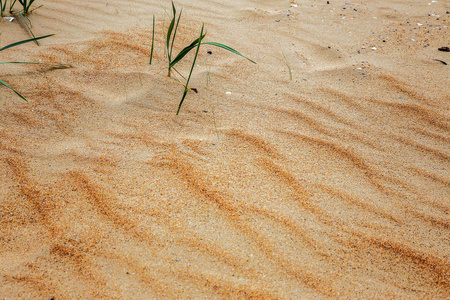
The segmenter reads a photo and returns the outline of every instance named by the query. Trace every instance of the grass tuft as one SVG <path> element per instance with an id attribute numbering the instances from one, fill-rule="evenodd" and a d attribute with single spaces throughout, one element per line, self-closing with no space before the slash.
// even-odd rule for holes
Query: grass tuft
<path id="1" fill-rule="evenodd" d="M 256 64 L 255 62 L 234 49 L 226 45 L 214 42 L 202 42 L 206 35 L 204 32 L 204 23 L 202 26 L 200 36 L 183 49 L 174 57 L 172 53 L 178 28 L 180 22 L 182 11 L 182 9 L 177 17 L 177 11 L 173 1 L 172 2 L 172 17 L 166 34 L 165 49 L 168 59 L 168 77 L 171 77 L 172 69 L 178 74 L 185 78 L 175 69 L 175 65 L 186 57 L 189 52 L 196 49 L 195 55 L 193 61 L 188 78 L 187 78 L 185 83 L 182 83 L 184 87 L 183 95 L 178 107 L 177 116 L 189 90 L 189 82 L 192 75 L 199 52 L 200 46 L 206 44 L 218 47 L 243 57 L 249 61 Z M 152 41 L 150 63 L 151 64 L 153 55 L 154 43 L 155 20 L 153 15 L 153 20 Z"/>
<path id="2" fill-rule="evenodd" d="M 30 1 L 24 0 L 19 0 L 19 2 L 22 6 L 22 11 L 23 15 L 26 15 L 30 13 L 31 12 L 30 9 L 31 6 L 35 0 L 28 0 Z M 10 0 L 10 12 L 14 11 L 13 10 L 13 8 L 16 2 L 16 0 Z"/>

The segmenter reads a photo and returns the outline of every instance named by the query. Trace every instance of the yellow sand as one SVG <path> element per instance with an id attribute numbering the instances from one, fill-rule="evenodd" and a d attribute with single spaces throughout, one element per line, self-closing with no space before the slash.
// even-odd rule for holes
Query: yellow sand
<path id="1" fill-rule="evenodd" d="M 361 2 L 321 1 L 182 0 L 176 3 L 183 11 L 175 52 L 197 37 L 204 22 L 207 33 L 205 40 L 227 44 L 255 60 L 257 64 L 210 45 L 202 45 L 191 85 L 198 93 L 190 91 L 178 116 L 174 115 L 184 87 L 173 77 L 168 79 L 163 46 L 170 8 L 170 1 L 70 1 L 36 1 L 35 6 L 43 5 L 28 17 L 37 36 L 58 32 L 54 37 L 1 52 L 0 61 L 23 60 L 69 64 L 71 69 L 13 65 L 0 65 L 0 77 L 30 100 L 28 104 L 4 87 L 0 87 L 0 297 L 10 299 L 51 299 L 250 298 L 301 299 L 322 298 L 450 298 L 450 96 L 449 67 L 438 60 L 450 63 L 450 53 L 437 50 L 449 44 L 449 1 L 365 1 Z M 30 37 L 21 21 L 0 20 L 1 46 Z M 156 45 L 154 63 L 149 67 L 152 15 L 156 16 Z M 177 69 L 186 76 L 192 60 L 190 55 Z"/>

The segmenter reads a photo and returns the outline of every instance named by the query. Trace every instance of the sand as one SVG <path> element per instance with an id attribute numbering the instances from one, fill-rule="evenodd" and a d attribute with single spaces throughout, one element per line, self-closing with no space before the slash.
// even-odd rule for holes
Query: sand
<path id="1" fill-rule="evenodd" d="M 0 87 L 0 297 L 8 299 L 114 299 L 225 298 L 292 299 L 356 298 L 450 299 L 450 96 L 449 67 L 438 60 L 450 63 L 450 53 L 437 50 L 449 44 L 449 1 L 319 1 L 185 0 L 175 2 L 183 11 L 175 52 L 197 37 L 204 22 L 207 33 L 205 40 L 227 44 L 257 62 L 253 64 L 243 58 L 210 45 L 202 46 L 190 85 L 199 92 L 190 91 L 178 117 L 175 113 L 184 88 L 174 77 L 167 78 L 163 31 L 168 25 L 170 1 L 74 1 L 52 0 L 37 2 L 29 18 L 36 36 L 57 33 L 54 37 L 1 52 L 1 61 L 22 60 L 69 64 L 69 70 L 38 66 L 1 65 L 0 77 L 29 99 L 28 104 L 4 87 Z M 22 22 L 0 20 L 1 46 L 29 37 Z M 156 18 L 154 63 L 149 65 L 153 14 Z M 190 56 L 177 69 L 186 75 L 194 57 Z"/>

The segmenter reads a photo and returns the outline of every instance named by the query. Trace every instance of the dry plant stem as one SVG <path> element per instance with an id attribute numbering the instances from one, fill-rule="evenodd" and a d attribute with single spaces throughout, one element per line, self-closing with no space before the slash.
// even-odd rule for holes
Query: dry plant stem
<path id="1" fill-rule="evenodd" d="M 217 128 L 216 120 L 215 111 L 214 107 L 212 107 L 213 119 L 215 131 L 218 141 L 220 140 L 220 139 Z"/>
<path id="2" fill-rule="evenodd" d="M 209 58 L 205 57 L 205 64 L 207 72 L 206 73 L 206 84 L 209 85 L 210 81 L 210 68 L 208 64 L 208 59 Z"/>
<path id="3" fill-rule="evenodd" d="M 281 62 L 287 67 L 289 74 L 290 81 L 294 80 L 293 79 L 291 67 L 287 60 L 287 59 L 284 52 L 282 52 L 283 58 L 284 59 L 281 59 L 275 56 L 271 55 L 274 58 L 280 61 Z"/>
<path id="4" fill-rule="evenodd" d="M 143 82 L 142 81 L 140 72 L 139 67 L 138 61 L 135 59 L 136 69 L 139 81 L 141 86 L 143 86 Z"/>
<path id="5" fill-rule="evenodd" d="M 284 52 L 282 52 L 284 60 L 284 63 L 287 67 L 289 72 L 289 76 L 291 81 L 293 80 L 291 67 L 290 66 L 288 62 L 287 63 L 287 59 Z"/>

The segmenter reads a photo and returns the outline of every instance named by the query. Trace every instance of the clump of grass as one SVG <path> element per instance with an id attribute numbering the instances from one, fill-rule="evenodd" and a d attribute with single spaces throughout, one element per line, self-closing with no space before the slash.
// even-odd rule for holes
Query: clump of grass
<path id="1" fill-rule="evenodd" d="M 26 15 L 30 13 L 31 12 L 30 9 L 31 5 L 33 4 L 35 0 L 19 0 L 19 2 L 22 6 L 22 11 L 23 15 Z M 10 12 L 12 12 L 14 6 L 17 1 L 18 0 L 10 0 Z M 6 0 L 5 1 L 6 3 Z"/>
<path id="2" fill-rule="evenodd" d="M 15 3 L 16 5 L 17 0 L 10 0 L 10 4 L 9 13 L 13 15 L 19 15 L 21 19 L 22 19 L 33 38 L 36 38 L 31 29 L 31 27 L 25 16 L 31 13 L 30 8 L 30 7 L 33 3 L 36 0 L 29 0 L 31 1 L 23 0 L 19 0 L 19 2 L 22 6 L 22 12 L 15 10 L 14 9 Z M 7 1 L 8 0 L 0 0 L 0 11 L 1 17 L 4 17 L 6 9 Z M 39 44 L 38 39 L 34 39 L 38 46 Z"/>
<path id="3" fill-rule="evenodd" d="M 22 7 L 22 11 L 18 11 L 14 10 L 14 7 L 17 1 L 17 0 L 9 0 L 9 13 L 15 15 L 19 15 L 21 19 L 25 24 L 33 38 L 25 40 L 10 44 L 0 49 L 2 51 L 25 43 L 34 42 L 39 46 L 38 40 L 50 37 L 54 35 L 54 34 L 47 35 L 39 37 L 36 37 L 32 31 L 29 23 L 25 17 L 31 12 L 30 8 L 35 0 L 19 0 Z M 55 68 L 67 68 L 70 66 L 63 65 L 49 64 L 45 63 L 29 62 L 10 61 L 8 62 L 0 62 L 0 64 L 28 64 L 43 65 L 47 65 L 51 66 Z M 28 102 L 26 98 L 5 82 L 0 79 L 0 84 L 10 89 L 15 93 L 22 99 Z M 1 17 L 3 17 L 6 10 L 7 0 L 0 0 L 0 5 Z"/>
<path id="4" fill-rule="evenodd" d="M 53 36 L 55 34 L 52 34 L 48 35 L 35 38 L 24 40 L 10 44 L 4 47 L 0 48 L 0 52 L 7 49 L 27 43 L 35 41 Z M 43 63 L 31 62 L 26 62 L 11 61 L 7 62 L 0 62 L 0 66 L 2 64 L 27 64 L 44 65 L 48 65 L 52 66 L 56 68 L 68 68 L 71 66 L 64 65 L 60 65 Z M 0 79 L 0 84 L 10 89 L 15 93 L 22 99 L 28 102 L 28 100 L 22 95 L 17 91 L 5 82 L 4 81 Z"/>
<path id="5" fill-rule="evenodd" d="M 19 0 L 20 5 L 21 3 L 22 9 L 22 13 L 23 15 L 27 15 L 32 12 L 31 11 L 30 8 L 32 4 L 33 4 L 35 0 Z M 1 17 L 4 17 L 6 10 L 7 0 L 0 0 L 0 13 Z M 9 11 L 11 14 L 14 13 L 14 7 L 17 1 L 18 0 L 10 0 Z"/>
<path id="6" fill-rule="evenodd" d="M 204 32 L 204 23 L 202 26 L 200 34 L 198 38 L 191 42 L 191 44 L 182 49 L 176 56 L 173 56 L 173 50 L 176 36 L 181 17 L 182 9 L 177 18 L 177 11 L 173 1 L 172 2 L 172 18 L 167 31 L 165 43 L 165 49 L 168 59 L 168 77 L 170 77 L 172 69 L 183 77 L 176 69 L 175 65 L 179 62 L 184 59 L 187 54 L 192 50 L 196 49 L 195 54 L 189 75 L 183 84 L 184 90 L 181 101 L 179 103 L 178 109 L 176 114 L 178 115 L 184 101 L 189 90 L 189 84 L 199 52 L 200 46 L 206 44 L 218 47 L 226 50 L 243 57 L 253 63 L 256 63 L 232 48 L 223 44 L 212 42 L 202 42 L 206 35 Z M 153 15 L 153 22 L 152 41 L 150 63 L 151 65 L 153 56 L 154 42 L 155 19 Z"/>

